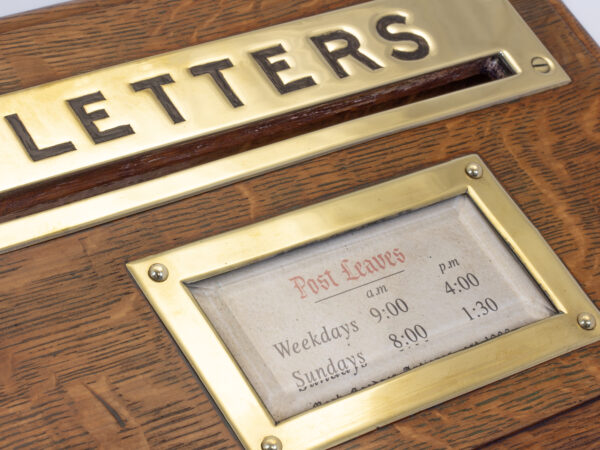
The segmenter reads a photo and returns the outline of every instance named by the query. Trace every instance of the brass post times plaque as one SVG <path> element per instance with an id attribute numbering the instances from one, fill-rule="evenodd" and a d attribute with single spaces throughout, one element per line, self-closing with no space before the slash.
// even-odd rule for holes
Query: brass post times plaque
<path id="1" fill-rule="evenodd" d="M 190 290 L 275 420 L 279 422 L 300 413 L 404 373 L 428 362 L 475 345 L 555 314 L 555 310 L 468 197 L 461 196 L 277 256 L 264 261 L 189 285 Z"/>
<path id="2" fill-rule="evenodd" d="M 128 268 L 246 447 L 258 449 L 264 436 L 275 436 L 286 449 L 318 448 L 335 444 L 600 339 L 600 328 L 584 326 L 600 319 L 597 309 L 566 270 L 562 263 L 476 155 L 472 155 L 274 218 L 130 263 Z"/>

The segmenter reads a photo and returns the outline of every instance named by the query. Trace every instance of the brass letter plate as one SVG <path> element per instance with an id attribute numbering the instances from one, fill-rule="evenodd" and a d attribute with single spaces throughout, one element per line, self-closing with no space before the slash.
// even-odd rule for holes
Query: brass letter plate
<path id="1" fill-rule="evenodd" d="M 2 96 L 0 101 L 2 150 L 0 189 L 1 193 L 155 149 L 256 122 L 373 89 L 477 61 L 492 61 L 491 71 L 505 71 L 497 78 L 467 88 L 459 87 L 450 92 L 271 144 L 157 179 L 0 224 L 0 251 L 6 251 L 137 212 L 357 143 L 564 84 L 570 79 L 506 0 L 379 0 L 137 61 Z"/>
<path id="2" fill-rule="evenodd" d="M 129 270 L 216 401 L 244 446 L 257 449 L 266 436 L 276 436 L 287 450 L 330 446 L 600 339 L 599 313 L 559 260 L 478 157 L 473 155 L 182 247 L 128 264 Z"/>

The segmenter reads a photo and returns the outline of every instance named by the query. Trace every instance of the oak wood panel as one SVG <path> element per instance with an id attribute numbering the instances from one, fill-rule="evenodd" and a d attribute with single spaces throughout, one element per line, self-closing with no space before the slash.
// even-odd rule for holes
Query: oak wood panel
<path id="1" fill-rule="evenodd" d="M 109 8 L 121 3 L 127 2 L 130 0 L 70 0 L 70 1 L 49 7 L 41 8 L 10 16 L 0 19 L 0 33 L 5 33 L 9 31 L 25 28 L 40 24 L 44 24 L 58 20 L 76 16 L 96 10 Z"/>
<path id="2" fill-rule="evenodd" d="M 2 256 L 0 265 L 0 445 L 8 447 L 54 448 L 58 447 L 161 448 L 181 446 L 231 448 L 239 445 L 162 324 L 125 270 L 125 262 L 134 260 L 459 156 L 478 152 L 594 300 L 600 299 L 600 68 L 598 55 L 580 41 L 552 3 L 541 0 L 517 0 L 515 6 L 573 79 L 570 86 L 369 142 L 237 184 Z M 44 76 L 61 77 L 63 73 L 99 67 L 120 33 L 128 37 L 103 64 L 149 55 L 164 43 L 166 49 L 189 44 L 190 30 L 197 30 L 194 40 L 205 40 L 312 13 L 343 3 L 308 2 L 298 5 L 280 2 L 176 2 L 144 1 L 143 24 L 138 23 L 135 1 L 81 17 L 79 21 L 68 20 L 36 25 L 0 36 L 0 49 L 10 48 L 8 35 L 18 36 L 25 55 L 19 64 L 16 54 L 0 61 L 0 79 L 12 86 L 30 82 L 36 77 L 22 72 L 22 61 L 45 60 L 51 69 Z M 438 448 L 482 445 L 528 428 L 569 409 L 574 413 L 600 394 L 600 343 L 566 355 L 390 425 L 345 444 L 341 448 Z M 53 60 L 53 45 L 64 37 L 76 42 Z M 74 67 L 89 54 L 84 67 Z M 61 30 L 57 38 L 51 36 L 53 30 Z M 87 35 L 85 45 L 76 41 Z M 58 39 L 46 45 L 42 39 Z M 90 52 L 92 42 L 101 43 Z M 85 34 L 94 29 L 96 37 Z"/>
<path id="3" fill-rule="evenodd" d="M 571 30 L 577 37 L 588 49 L 591 54 L 597 54 L 599 50 L 599 45 L 581 24 L 575 16 L 571 14 L 567 6 L 560 0 L 548 0 L 562 17 Z"/>
<path id="4" fill-rule="evenodd" d="M 573 449 L 577 448 L 596 449 L 600 448 L 600 428 L 596 426 L 585 426 L 588 423 L 597 425 L 600 414 L 600 396 L 583 404 L 579 407 L 571 409 L 563 413 L 540 422 L 517 433 L 510 435 L 486 445 L 484 449 Z"/>

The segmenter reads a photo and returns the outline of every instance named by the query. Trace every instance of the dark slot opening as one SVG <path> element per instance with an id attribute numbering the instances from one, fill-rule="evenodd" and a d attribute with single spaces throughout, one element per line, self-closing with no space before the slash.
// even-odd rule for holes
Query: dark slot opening
<path id="1" fill-rule="evenodd" d="M 155 178 L 194 166 L 354 119 L 367 116 L 375 113 L 501 79 L 516 74 L 501 55 L 497 54 L 380 87 L 271 118 L 174 146 L 156 150 L 62 177 L 3 194 L 0 198 L 0 222 L 23 216 Z"/>

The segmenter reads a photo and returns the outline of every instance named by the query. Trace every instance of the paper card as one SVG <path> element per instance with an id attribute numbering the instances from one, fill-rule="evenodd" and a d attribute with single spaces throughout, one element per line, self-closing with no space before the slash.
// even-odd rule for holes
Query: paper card
<path id="1" fill-rule="evenodd" d="M 478 344 L 557 313 L 543 293 L 468 197 L 460 196 L 455 198 L 282 254 L 261 262 L 192 284 L 191 292 L 276 422 L 370 386 L 433 360 Z"/>

